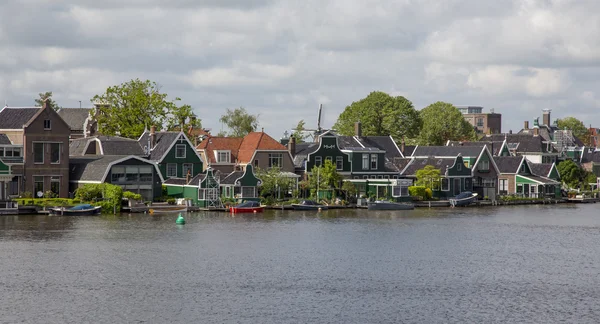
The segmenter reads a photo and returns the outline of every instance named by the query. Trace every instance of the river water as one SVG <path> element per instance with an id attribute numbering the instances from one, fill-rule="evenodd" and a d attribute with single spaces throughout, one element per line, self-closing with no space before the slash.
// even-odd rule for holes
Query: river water
<path id="1" fill-rule="evenodd" d="M 163 216 L 129 215 L 90 217 L 0 216 L 0 323 L 498 323 L 599 323 L 600 316 L 600 204 L 441 209 L 369 212 L 365 210 L 343 210 L 316 212 L 270 211 L 263 214 L 232 217 L 225 213 L 195 213 L 186 215 L 187 225 L 175 225 L 176 215 Z"/>

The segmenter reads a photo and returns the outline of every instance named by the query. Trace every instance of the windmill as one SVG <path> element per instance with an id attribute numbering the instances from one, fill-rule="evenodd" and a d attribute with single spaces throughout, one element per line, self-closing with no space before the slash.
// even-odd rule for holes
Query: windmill
<path id="1" fill-rule="evenodd" d="M 320 103 L 318 112 L 317 125 L 316 129 L 312 129 L 306 128 L 301 129 L 293 128 L 292 131 L 295 132 L 303 133 L 310 132 L 310 134 L 306 135 L 311 137 L 313 141 L 317 140 L 318 136 L 327 131 L 331 129 L 325 129 L 321 127 L 322 105 Z"/>

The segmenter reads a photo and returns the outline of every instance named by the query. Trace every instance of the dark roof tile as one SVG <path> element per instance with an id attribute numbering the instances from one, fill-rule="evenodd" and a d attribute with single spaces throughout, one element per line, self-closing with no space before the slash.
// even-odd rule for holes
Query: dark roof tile
<path id="1" fill-rule="evenodd" d="M 412 157 L 455 157 L 460 154 L 464 157 L 478 157 L 481 153 L 485 144 L 478 145 L 480 146 L 475 145 L 471 146 L 418 146 L 413 152 Z"/>
<path id="2" fill-rule="evenodd" d="M 60 108 L 57 112 L 60 117 L 67 123 L 71 130 L 80 131 L 84 131 L 84 124 L 86 120 L 90 114 L 91 108 Z"/>
<path id="3" fill-rule="evenodd" d="M 502 173 L 518 173 L 519 166 L 524 158 L 523 156 L 495 156 L 493 158 L 501 174 Z"/>
<path id="4" fill-rule="evenodd" d="M 42 107 L 32 108 L 18 108 L 4 107 L 0 112 L 0 129 L 23 129 L 23 125 L 29 122 L 34 116 Z"/>
<path id="5" fill-rule="evenodd" d="M 0 132 L 0 144 L 5 145 L 11 145 L 12 143 L 8 136 L 5 134 L 1 134 Z"/>
<path id="6" fill-rule="evenodd" d="M 423 168 L 428 165 L 436 167 L 441 173 L 441 175 L 444 175 L 446 171 L 446 168 L 449 168 L 453 166 L 457 158 L 414 158 L 406 168 L 402 174 L 402 175 L 407 176 L 415 176 L 417 171 Z"/>

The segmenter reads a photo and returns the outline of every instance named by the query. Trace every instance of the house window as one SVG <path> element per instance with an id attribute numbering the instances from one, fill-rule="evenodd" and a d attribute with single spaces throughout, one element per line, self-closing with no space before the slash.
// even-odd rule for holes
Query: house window
<path id="1" fill-rule="evenodd" d="M 44 130 L 50 130 L 51 128 L 51 120 L 47 119 L 45 120 L 44 121 Z"/>
<path id="2" fill-rule="evenodd" d="M 256 197 L 255 192 L 256 187 L 253 187 L 245 186 L 240 189 L 242 189 L 241 196 L 243 198 L 252 198 Z"/>
<path id="3" fill-rule="evenodd" d="M 54 177 L 51 177 L 50 189 L 55 195 L 59 196 L 60 194 L 60 177 L 52 176 Z"/>
<path id="4" fill-rule="evenodd" d="M 125 169 L 125 173 L 126 181 L 129 182 L 138 182 L 139 178 L 139 168 L 136 166 L 126 166 Z"/>
<path id="5" fill-rule="evenodd" d="M 318 156 L 316 156 L 315 159 L 315 166 L 321 166 L 322 164 L 322 157 Z"/>
<path id="6" fill-rule="evenodd" d="M 362 157 L 362 169 L 364 170 L 368 170 L 369 168 L 369 154 L 363 154 Z"/>
<path id="7" fill-rule="evenodd" d="M 450 189 L 449 183 L 449 179 L 447 178 L 442 178 L 441 181 L 441 190 L 444 191 L 449 191 Z"/>
<path id="8" fill-rule="evenodd" d="M 269 165 L 268 165 L 270 168 L 275 167 L 282 167 L 283 154 L 281 153 L 269 153 Z"/>
<path id="9" fill-rule="evenodd" d="M 9 156 L 16 157 L 21 157 L 21 148 L 19 147 L 13 147 L 12 149 L 7 147 L 6 150 L 6 155 L 4 156 L 11 157 Z"/>
<path id="10" fill-rule="evenodd" d="M 363 179 L 368 179 L 369 178 L 368 175 L 363 175 Z"/>
<path id="11" fill-rule="evenodd" d="M 230 161 L 230 151 L 217 151 L 217 163 L 229 163 Z"/>
<path id="12" fill-rule="evenodd" d="M 226 187 L 225 190 L 225 197 L 228 198 L 229 198 L 231 193 L 230 191 L 230 187 Z"/>
<path id="13" fill-rule="evenodd" d="M 489 161 L 484 161 L 486 160 L 480 162 L 479 167 L 478 166 L 479 171 L 489 171 Z"/>
<path id="14" fill-rule="evenodd" d="M 507 194 L 508 192 L 508 180 L 506 179 L 499 179 L 499 193 L 502 194 Z"/>
<path id="15" fill-rule="evenodd" d="M 377 169 L 377 158 L 378 158 L 376 154 L 372 154 L 371 157 L 371 169 Z"/>
<path id="16" fill-rule="evenodd" d="M 336 170 L 342 170 L 343 168 L 343 157 L 341 156 L 337 156 L 336 159 Z"/>
<path id="17" fill-rule="evenodd" d="M 113 166 L 111 170 L 111 181 L 112 183 L 125 182 L 125 167 L 123 166 Z"/>
<path id="18" fill-rule="evenodd" d="M 520 168 L 520 172 L 523 173 L 525 172 L 525 164 L 523 163 Z"/>
<path id="19" fill-rule="evenodd" d="M 142 182 L 153 182 L 153 167 L 151 166 L 139 166 L 139 181 Z"/>
<path id="20" fill-rule="evenodd" d="M 34 163 L 44 163 L 44 143 L 33 143 L 33 149 L 34 159 Z"/>
<path id="21" fill-rule="evenodd" d="M 472 190 L 472 179 L 470 178 L 465 178 L 464 181 L 464 190 Z"/>
<path id="22" fill-rule="evenodd" d="M 44 177 L 42 176 L 35 176 L 33 177 L 34 185 L 34 196 L 38 198 L 40 191 L 43 195 L 44 189 Z"/>
<path id="23" fill-rule="evenodd" d="M 182 166 L 182 177 L 184 177 L 188 175 L 188 173 L 191 175 L 193 175 L 193 164 L 191 163 L 184 163 Z"/>
<path id="24" fill-rule="evenodd" d="M 408 186 L 393 186 L 392 189 L 392 196 L 395 197 L 400 197 L 409 196 Z"/>
<path id="25" fill-rule="evenodd" d="M 479 117 L 478 119 L 477 117 L 477 126 L 479 127 L 483 127 L 484 123 L 484 122 L 483 118 Z"/>
<path id="26" fill-rule="evenodd" d="M 60 162 L 61 144 L 59 143 L 50 143 L 50 162 L 54 164 L 59 164 Z"/>
<path id="27" fill-rule="evenodd" d="M 175 163 L 168 163 L 167 166 L 167 177 L 176 177 L 177 175 L 177 164 Z"/>
<path id="28" fill-rule="evenodd" d="M 205 193 L 206 189 L 204 189 L 200 188 L 199 190 L 198 188 L 198 200 L 205 200 Z"/>
<path id="29" fill-rule="evenodd" d="M 184 144 L 177 144 L 176 147 L 176 158 L 185 158 L 186 156 L 186 145 Z"/>
<path id="30" fill-rule="evenodd" d="M 256 169 L 259 165 L 259 162 L 256 158 L 256 160 L 254 160 L 254 166 Z"/>

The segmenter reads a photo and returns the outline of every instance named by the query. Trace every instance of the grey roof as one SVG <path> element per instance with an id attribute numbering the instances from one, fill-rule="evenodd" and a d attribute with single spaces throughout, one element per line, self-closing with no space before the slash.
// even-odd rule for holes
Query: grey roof
<path id="1" fill-rule="evenodd" d="M 552 140 L 554 136 L 554 132 L 555 132 L 561 129 L 554 125 L 550 126 L 544 125 L 540 125 L 538 129 L 538 133 L 540 137 L 541 137 L 546 141 L 552 141 Z M 528 134 L 533 135 L 534 133 L 533 127 L 528 129 L 523 129 L 519 131 L 519 134 Z M 573 140 L 574 144 L 580 147 L 584 146 L 584 143 L 577 137 L 573 135 Z"/>
<path id="2" fill-rule="evenodd" d="M 405 145 L 403 155 L 407 157 L 412 155 L 416 146 L 417 145 Z"/>
<path id="3" fill-rule="evenodd" d="M 520 167 L 521 161 L 525 158 L 522 156 L 495 156 L 493 158 L 501 174 L 502 173 L 518 173 L 519 165 Z"/>
<path id="4" fill-rule="evenodd" d="M 80 156 L 84 155 L 84 150 L 89 140 L 89 138 L 80 138 L 76 139 L 73 139 L 69 144 L 69 155 L 72 156 Z"/>
<path id="5" fill-rule="evenodd" d="M 453 166 L 457 158 L 433 158 L 414 158 L 407 167 L 401 175 L 408 176 L 415 176 L 417 171 L 423 168 L 427 165 L 431 165 L 435 167 L 440 170 L 442 176 L 445 175 L 446 169 Z"/>
<path id="6" fill-rule="evenodd" d="M 189 185 L 198 186 L 200 182 L 201 181 L 205 179 L 206 175 L 205 173 L 200 173 L 198 174 L 192 178 L 188 184 Z"/>
<path id="7" fill-rule="evenodd" d="M 155 132 L 156 142 L 150 153 L 149 159 L 155 161 L 161 160 L 163 156 L 167 153 L 172 143 L 177 139 L 181 132 L 172 132 L 168 131 L 162 132 Z M 147 146 L 150 134 L 147 130 L 139 139 L 139 144 L 142 148 Z"/>
<path id="8" fill-rule="evenodd" d="M 101 143 L 103 155 L 119 155 L 124 156 L 128 155 L 147 156 L 137 140 L 116 136 L 107 136 L 102 135 L 76 139 L 72 140 L 69 146 L 69 152 L 70 156 L 81 156 L 85 154 L 84 151 L 88 142 L 97 140 Z M 99 151 L 96 155 L 100 155 Z"/>
<path id="9" fill-rule="evenodd" d="M 18 108 L 4 107 L 0 112 L 0 129 L 23 129 L 23 125 L 30 121 L 33 117 L 43 107 L 29 108 Z"/>
<path id="10" fill-rule="evenodd" d="M 1 134 L 0 132 L 0 144 L 4 145 L 8 145 L 12 144 L 11 140 L 9 138 L 6 134 Z"/>
<path id="11" fill-rule="evenodd" d="M 478 146 L 480 147 L 485 144 L 492 153 L 494 155 L 499 155 L 501 147 L 502 147 L 504 141 L 449 141 L 446 146 Z"/>
<path id="12" fill-rule="evenodd" d="M 600 152 L 593 148 L 585 148 L 582 152 L 581 159 L 580 163 L 588 163 L 592 162 L 596 163 L 600 163 Z"/>
<path id="13" fill-rule="evenodd" d="M 471 146 L 417 146 L 412 155 L 414 157 L 455 157 L 460 154 L 464 157 L 477 157 L 481 154 L 484 144 L 478 146 L 477 145 Z"/>
<path id="14" fill-rule="evenodd" d="M 391 161 L 391 162 L 395 170 L 395 171 L 400 172 L 412 161 L 412 158 L 396 158 Z"/>
<path id="15" fill-rule="evenodd" d="M 125 157 L 126 156 L 96 156 L 92 157 L 86 157 L 70 158 L 70 181 L 101 181 L 110 163 Z"/>
<path id="16" fill-rule="evenodd" d="M 178 185 L 186 185 L 186 178 L 180 178 L 173 177 L 166 179 L 163 183 L 163 184 Z"/>
<path id="17" fill-rule="evenodd" d="M 235 171 L 222 178 L 221 177 L 220 184 L 232 185 L 235 184 L 235 180 L 243 176 L 244 172 L 242 171 Z"/>
<path id="18" fill-rule="evenodd" d="M 62 119 L 67 123 L 71 130 L 80 131 L 84 131 L 84 125 L 85 121 L 90 115 L 91 108 L 60 108 L 57 112 Z"/>
<path id="19" fill-rule="evenodd" d="M 522 133 L 520 134 L 491 134 L 484 136 L 479 140 L 483 142 L 490 141 L 498 142 L 496 141 L 502 141 L 506 138 L 507 146 L 508 144 L 510 149 L 510 143 L 519 143 L 516 149 L 516 153 L 548 153 L 555 152 L 552 146 L 544 143 L 545 139 L 541 136 L 535 136 L 531 134 L 526 134 Z"/>
<path id="20" fill-rule="evenodd" d="M 318 148 L 318 143 L 312 142 L 306 142 L 304 143 L 300 143 L 296 144 L 295 152 L 294 157 L 294 166 L 297 168 L 303 168 L 304 166 L 304 162 L 307 158 L 309 154 L 317 150 Z"/>
<path id="21" fill-rule="evenodd" d="M 530 169 L 531 167 L 531 172 L 535 175 L 541 176 L 543 177 L 547 177 L 551 170 L 553 164 L 551 163 L 529 163 Z"/>

